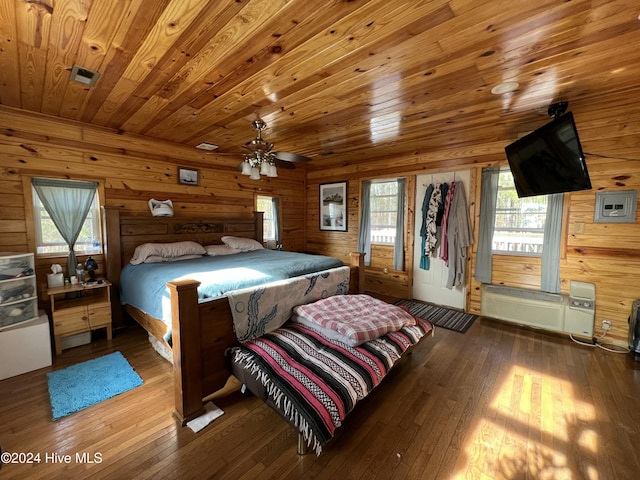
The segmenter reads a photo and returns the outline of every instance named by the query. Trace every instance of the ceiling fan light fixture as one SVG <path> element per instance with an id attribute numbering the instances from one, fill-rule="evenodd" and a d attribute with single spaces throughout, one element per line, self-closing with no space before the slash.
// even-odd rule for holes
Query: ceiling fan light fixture
<path id="1" fill-rule="evenodd" d="M 275 164 L 270 164 L 270 166 L 269 170 L 267 174 L 267 177 L 273 178 L 278 177 L 277 170 Z"/>
<path id="2" fill-rule="evenodd" d="M 244 144 L 244 147 L 251 152 L 244 154 L 244 162 L 238 168 L 242 175 L 247 175 L 254 180 L 259 180 L 261 175 L 272 178 L 278 177 L 276 162 L 285 168 L 296 168 L 290 162 L 300 162 L 309 161 L 310 159 L 301 155 L 285 152 L 272 152 L 273 144 L 266 141 L 261 137 L 261 133 L 266 127 L 266 123 L 261 120 L 255 120 L 252 124 L 257 133 L 256 138 Z"/>
<path id="3" fill-rule="evenodd" d="M 253 152 L 269 152 L 273 148 L 273 144 L 267 142 L 260 138 L 257 138 L 245 143 L 244 147 Z"/>
<path id="4" fill-rule="evenodd" d="M 247 175 L 247 176 L 251 175 L 251 167 L 250 163 L 246 160 L 244 162 L 243 160 L 241 174 L 243 175 Z"/>
<path id="5" fill-rule="evenodd" d="M 251 167 L 250 179 L 255 180 L 260 180 L 260 172 L 258 167 L 257 166 L 255 167 Z"/>

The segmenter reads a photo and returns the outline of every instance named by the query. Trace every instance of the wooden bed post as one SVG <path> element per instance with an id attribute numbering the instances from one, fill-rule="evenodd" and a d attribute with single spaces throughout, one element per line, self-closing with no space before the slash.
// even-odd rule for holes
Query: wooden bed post
<path id="1" fill-rule="evenodd" d="M 355 286 L 353 278 L 351 279 L 350 293 L 364 293 L 365 289 L 365 271 L 364 258 L 366 254 L 363 252 L 350 252 L 350 267 L 357 267 L 357 276 L 355 280 Z M 353 273 L 354 268 L 351 268 L 351 272 Z"/>
<path id="2" fill-rule="evenodd" d="M 120 214 L 119 207 L 107 206 L 102 207 L 103 221 L 103 248 L 106 277 L 112 284 L 111 294 L 112 296 L 112 312 L 113 324 L 115 328 L 124 327 L 124 322 L 119 293 L 120 275 L 122 267 L 122 252 L 120 238 Z"/>
<path id="3" fill-rule="evenodd" d="M 172 319 L 172 341 L 175 407 L 174 416 L 184 425 L 190 420 L 204 413 L 202 383 L 201 329 L 199 312 L 197 288 L 201 283 L 195 280 L 182 280 L 166 283 L 170 291 Z"/>
<path id="4" fill-rule="evenodd" d="M 264 221 L 263 223 L 264 212 L 258 211 L 254 211 L 253 214 L 255 221 L 254 227 L 255 231 L 254 239 L 257 240 L 262 245 L 264 241 L 263 232 Z"/>

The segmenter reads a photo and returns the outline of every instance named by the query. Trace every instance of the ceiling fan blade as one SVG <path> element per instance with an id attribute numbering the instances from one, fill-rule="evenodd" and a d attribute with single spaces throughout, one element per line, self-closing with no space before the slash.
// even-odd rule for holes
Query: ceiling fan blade
<path id="1" fill-rule="evenodd" d="M 280 152 L 274 152 L 275 157 L 279 160 L 287 162 L 306 162 L 311 161 L 311 158 L 299 154 L 288 152 L 284 152 L 278 151 Z"/>
<path id="2" fill-rule="evenodd" d="M 292 163 L 288 161 L 284 161 L 277 158 L 275 160 L 275 164 L 277 168 L 290 169 L 295 169 L 295 165 Z"/>
<path id="3" fill-rule="evenodd" d="M 204 155 L 226 156 L 242 157 L 244 154 L 240 152 L 224 152 L 212 151 L 208 152 L 206 151 L 202 151 L 204 152 L 199 152 Z"/>

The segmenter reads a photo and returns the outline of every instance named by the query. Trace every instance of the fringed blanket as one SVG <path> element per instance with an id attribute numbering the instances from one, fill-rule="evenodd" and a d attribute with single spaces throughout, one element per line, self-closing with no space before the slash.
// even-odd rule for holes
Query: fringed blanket
<path id="1" fill-rule="evenodd" d="M 317 332 L 299 324 L 287 323 L 286 326 L 233 349 L 230 354 L 231 362 L 242 368 L 263 385 L 268 397 L 284 417 L 302 433 L 308 445 L 319 455 L 323 447 L 333 436 L 335 431 L 357 402 L 365 397 L 377 386 L 393 365 L 399 361 L 403 353 L 433 329 L 430 323 L 418 319 L 417 325 L 405 327 L 354 348 L 329 339 Z"/>
<path id="2" fill-rule="evenodd" d="M 343 266 L 290 279 L 278 281 L 255 287 L 232 291 L 227 293 L 233 318 L 234 330 L 239 342 L 245 342 L 279 328 L 290 318 L 294 307 L 334 295 L 342 295 L 348 293 L 349 288 L 350 268 Z"/>

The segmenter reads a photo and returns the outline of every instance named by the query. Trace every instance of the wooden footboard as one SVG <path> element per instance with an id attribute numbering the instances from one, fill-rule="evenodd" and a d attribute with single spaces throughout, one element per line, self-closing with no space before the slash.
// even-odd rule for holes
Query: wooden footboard
<path id="1" fill-rule="evenodd" d="M 227 298 L 211 300 L 198 303 L 197 289 L 200 283 L 192 279 L 168 283 L 171 297 L 174 380 L 175 407 L 174 415 L 183 424 L 203 413 L 203 398 L 223 388 L 230 377 L 224 354 L 227 349 L 238 344 L 233 330 L 233 320 Z M 350 293 L 359 293 L 364 283 L 359 273 L 363 272 L 364 253 L 352 253 L 351 261 Z"/>

